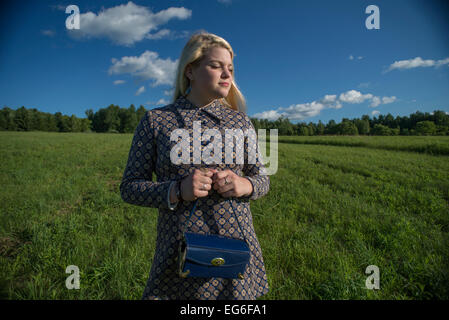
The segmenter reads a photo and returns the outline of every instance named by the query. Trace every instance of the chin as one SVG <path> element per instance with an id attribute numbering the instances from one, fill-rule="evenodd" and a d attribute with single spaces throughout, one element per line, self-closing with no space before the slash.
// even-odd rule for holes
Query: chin
<path id="1" fill-rule="evenodd" d="M 229 92 L 229 90 L 218 90 L 217 95 L 218 96 L 220 97 L 218 98 L 226 98 Z"/>

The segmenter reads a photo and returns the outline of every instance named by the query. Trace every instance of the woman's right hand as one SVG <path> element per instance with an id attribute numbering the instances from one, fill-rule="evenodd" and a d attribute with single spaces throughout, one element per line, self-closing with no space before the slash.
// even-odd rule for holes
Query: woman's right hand
<path id="1" fill-rule="evenodd" d="M 196 169 L 196 167 L 192 173 L 181 181 L 181 196 L 183 200 L 188 201 L 193 201 L 200 197 L 204 197 L 208 195 L 212 187 L 212 176 L 218 171 L 215 169 L 206 168 Z"/>

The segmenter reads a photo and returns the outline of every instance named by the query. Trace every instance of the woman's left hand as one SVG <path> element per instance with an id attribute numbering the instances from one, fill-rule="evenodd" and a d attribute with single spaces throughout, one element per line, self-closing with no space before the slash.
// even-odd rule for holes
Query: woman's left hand
<path id="1" fill-rule="evenodd" d="M 239 197 L 246 196 L 250 195 L 253 191 L 252 183 L 249 180 L 234 173 L 232 170 L 227 169 L 222 171 L 216 171 L 212 177 L 213 183 L 213 189 L 220 193 L 224 197 Z"/>

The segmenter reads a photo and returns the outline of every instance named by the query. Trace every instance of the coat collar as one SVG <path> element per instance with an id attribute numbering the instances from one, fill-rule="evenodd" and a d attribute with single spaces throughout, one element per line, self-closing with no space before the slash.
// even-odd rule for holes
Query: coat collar
<path id="1" fill-rule="evenodd" d="M 205 106 L 201 107 L 196 106 L 188 100 L 185 96 L 182 95 L 175 101 L 174 105 L 177 110 L 183 118 L 189 117 L 191 122 L 194 114 L 199 111 L 204 112 L 218 120 L 218 122 L 224 122 L 229 108 L 222 103 L 218 98 L 214 100 Z"/>

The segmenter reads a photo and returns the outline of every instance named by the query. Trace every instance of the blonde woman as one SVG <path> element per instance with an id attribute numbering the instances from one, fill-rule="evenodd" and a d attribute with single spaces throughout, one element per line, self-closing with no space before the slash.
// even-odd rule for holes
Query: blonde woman
<path id="1" fill-rule="evenodd" d="M 225 299 L 256 299 L 269 291 L 261 249 L 254 230 L 249 200 L 255 200 L 267 194 L 269 189 L 269 176 L 260 174 L 263 165 L 258 157 L 256 163 L 225 163 L 224 151 L 222 161 L 206 165 L 203 158 L 197 165 L 194 160 L 188 164 L 171 162 L 170 152 L 178 141 L 171 141 L 171 135 L 174 130 L 181 128 L 189 131 L 189 146 L 199 143 L 203 151 L 212 140 L 205 136 L 195 142 L 193 138 L 196 134 L 201 135 L 207 129 L 216 129 L 224 135 L 226 128 L 255 129 L 245 113 L 245 101 L 234 80 L 233 50 L 227 41 L 216 35 L 204 32 L 200 32 L 193 35 L 184 47 L 178 65 L 173 102 L 163 107 L 152 109 L 145 114 L 136 128 L 120 188 L 122 199 L 130 204 L 158 208 L 157 238 L 156 249 L 150 273 L 142 299 L 198 299 L 202 300 Z M 247 239 L 251 255 L 243 279 L 205 278 L 180 278 L 178 271 L 178 247 L 183 236 L 184 226 L 188 232 L 218 234 L 232 238 Z M 247 139 L 243 138 L 244 152 L 246 161 L 251 148 L 257 148 L 257 144 L 249 144 Z M 195 210 L 187 224 L 193 202 L 197 199 Z M 194 132 L 194 121 L 201 124 L 200 132 Z M 153 171 L 157 177 L 157 182 L 152 181 Z M 190 159 L 193 159 L 193 150 L 190 146 Z M 234 161 L 237 155 L 233 152 Z"/>

